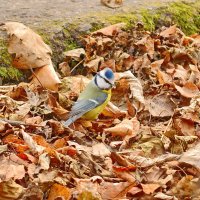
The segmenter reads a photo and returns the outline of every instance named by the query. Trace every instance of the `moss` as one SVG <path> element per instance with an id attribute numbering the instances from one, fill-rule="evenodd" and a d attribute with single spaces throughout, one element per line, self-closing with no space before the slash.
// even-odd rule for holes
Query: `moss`
<path id="1" fill-rule="evenodd" d="M 11 65 L 11 58 L 9 52 L 8 54 L 7 44 L 5 40 L 1 39 L 0 40 L 0 53 L 1 51 L 0 58 L 0 66 L 2 66 L 6 67 Z"/>
<path id="2" fill-rule="evenodd" d="M 144 27 L 146 30 L 153 31 L 155 30 L 159 19 L 160 19 L 160 13 L 156 12 L 155 12 L 152 10 L 142 9 L 144 10 L 141 10 L 140 14 L 142 18 L 142 21 L 144 25 Z"/>
<path id="3" fill-rule="evenodd" d="M 108 22 L 112 23 L 111 24 L 123 22 L 126 23 L 126 27 L 127 29 L 132 28 L 135 24 L 136 20 L 137 22 L 137 17 L 135 13 L 130 13 L 126 14 L 121 14 L 113 16 L 110 16 L 108 20 Z"/>
<path id="4" fill-rule="evenodd" d="M 22 73 L 17 69 L 12 67 L 0 67 L 0 77 L 3 78 L 1 79 L 6 81 L 10 80 L 15 81 L 19 80 L 20 77 L 22 77 Z"/>
<path id="5" fill-rule="evenodd" d="M 11 57 L 9 53 L 8 54 L 7 44 L 5 40 L 1 39 L 0 40 L 0 76 L 1 80 L 10 80 L 10 79 L 14 81 L 19 80 L 19 79 L 22 75 L 22 74 L 18 69 L 11 67 Z"/>
<path id="6" fill-rule="evenodd" d="M 149 10 L 145 9 L 140 12 L 141 17 L 144 24 L 144 28 L 151 31 L 155 30 L 157 27 L 165 25 L 166 26 L 173 25 L 171 24 L 176 24 L 180 27 L 182 31 L 188 35 L 198 32 L 200 28 L 200 3 L 197 1 L 194 3 L 174 2 L 169 4 L 169 6 L 161 7 L 153 10 Z"/>
<path id="7" fill-rule="evenodd" d="M 168 12 L 171 16 L 172 17 L 172 21 L 180 26 L 183 31 L 184 32 L 189 35 L 195 33 L 199 31 L 200 25 L 199 19 L 200 19 L 199 13 L 200 7 L 198 4 L 199 3 L 191 4 L 187 4 L 183 2 L 173 2 L 175 3 L 171 3 L 169 7 L 167 8 L 166 13 Z"/>

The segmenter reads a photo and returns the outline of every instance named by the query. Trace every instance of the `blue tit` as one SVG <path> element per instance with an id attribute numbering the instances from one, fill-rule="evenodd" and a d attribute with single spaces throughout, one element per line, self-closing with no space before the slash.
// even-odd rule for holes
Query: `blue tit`
<path id="1" fill-rule="evenodd" d="M 67 121 L 63 122 L 63 125 L 67 127 L 68 126 L 75 121 L 80 118 L 83 118 L 88 120 L 92 120 L 96 119 L 106 106 L 110 100 L 111 96 L 111 89 L 114 85 L 114 75 L 113 71 L 109 68 L 104 68 L 104 69 L 97 73 L 93 78 L 88 84 L 85 89 L 81 92 L 78 99 L 72 107 L 71 111 L 69 114 L 69 118 Z"/>

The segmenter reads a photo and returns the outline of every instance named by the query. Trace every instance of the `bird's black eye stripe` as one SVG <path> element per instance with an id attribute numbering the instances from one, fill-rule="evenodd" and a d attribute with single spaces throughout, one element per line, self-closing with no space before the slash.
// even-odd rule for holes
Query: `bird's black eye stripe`
<path id="1" fill-rule="evenodd" d="M 112 86 L 112 85 L 108 80 L 103 77 L 98 73 L 97 75 L 103 79 L 105 80 L 105 82 Z M 96 79 L 95 82 L 96 84 Z"/>

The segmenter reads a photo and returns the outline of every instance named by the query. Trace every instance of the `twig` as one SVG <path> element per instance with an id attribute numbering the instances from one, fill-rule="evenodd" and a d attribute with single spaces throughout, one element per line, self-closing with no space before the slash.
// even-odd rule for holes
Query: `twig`
<path id="1" fill-rule="evenodd" d="M 71 74 L 84 60 L 83 58 L 81 61 L 74 66 L 70 72 Z"/>
<path id="2" fill-rule="evenodd" d="M 31 67 L 30 66 L 31 73 L 32 71 L 33 76 L 35 76 L 35 77 L 38 81 L 43 89 L 44 89 L 44 87 L 40 81 L 35 73 Z"/>
<path id="3" fill-rule="evenodd" d="M 21 125 L 28 126 L 41 127 L 45 127 L 43 125 L 31 124 L 27 124 L 23 122 L 19 121 L 15 121 L 6 119 L 2 119 L 1 117 L 0 121 L 6 122 L 14 126 L 20 126 Z"/>

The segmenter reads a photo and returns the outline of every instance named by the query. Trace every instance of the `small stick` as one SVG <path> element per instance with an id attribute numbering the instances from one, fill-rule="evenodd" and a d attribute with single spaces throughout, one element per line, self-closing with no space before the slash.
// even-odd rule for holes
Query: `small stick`
<path id="1" fill-rule="evenodd" d="M 18 126 L 22 125 L 27 126 L 42 127 L 45 127 L 43 125 L 31 124 L 27 124 L 23 122 L 19 121 L 16 121 L 4 119 L 1 118 L 0 121 L 6 122 L 14 126 Z"/>
<path id="2" fill-rule="evenodd" d="M 82 60 L 74 66 L 70 72 L 71 74 L 84 60 L 85 59 Z"/>
<path id="3" fill-rule="evenodd" d="M 44 87 L 40 81 L 35 73 L 31 67 L 30 69 L 32 73 L 34 77 L 35 75 L 35 77 L 38 81 L 43 89 L 44 89 Z"/>

